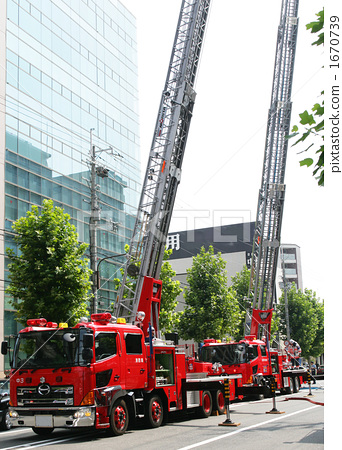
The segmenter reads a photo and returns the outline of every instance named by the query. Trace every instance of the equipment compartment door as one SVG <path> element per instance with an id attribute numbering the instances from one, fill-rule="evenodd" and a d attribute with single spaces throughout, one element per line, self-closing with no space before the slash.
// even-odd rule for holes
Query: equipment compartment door
<path id="1" fill-rule="evenodd" d="M 155 357 L 156 385 L 164 385 L 175 384 L 174 368 L 174 364 L 173 355 L 171 352 L 162 352 L 160 353 L 156 351 Z"/>

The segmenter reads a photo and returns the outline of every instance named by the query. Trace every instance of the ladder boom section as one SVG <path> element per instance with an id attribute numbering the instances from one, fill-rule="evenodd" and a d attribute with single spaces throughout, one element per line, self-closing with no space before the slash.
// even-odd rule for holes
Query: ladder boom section
<path id="1" fill-rule="evenodd" d="M 145 276 L 159 279 L 165 246 L 178 185 L 181 177 L 181 170 L 192 113 L 196 95 L 194 87 L 210 4 L 210 0 L 183 0 L 181 7 L 166 80 L 162 94 L 145 175 L 133 233 L 130 243 L 128 258 L 116 305 L 116 315 L 131 321 L 135 319 L 143 284 Z M 133 263 L 137 266 L 137 282 L 135 292 L 127 296 L 125 285 Z"/>
<path id="2" fill-rule="evenodd" d="M 275 63 L 271 101 L 268 119 L 261 187 L 259 194 L 252 258 L 249 298 L 253 299 L 253 309 L 268 310 L 272 308 L 275 290 L 277 262 L 280 243 L 280 236 L 285 194 L 285 187 L 284 180 L 288 142 L 286 137 L 289 133 L 291 113 L 291 95 L 298 25 L 298 6 L 299 0 L 282 0 L 280 23 L 278 30 Z"/>

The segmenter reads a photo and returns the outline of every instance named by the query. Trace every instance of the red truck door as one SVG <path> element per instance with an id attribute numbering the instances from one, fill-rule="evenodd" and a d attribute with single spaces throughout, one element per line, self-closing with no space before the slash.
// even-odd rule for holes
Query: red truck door
<path id="1" fill-rule="evenodd" d="M 96 385 L 97 388 L 103 387 L 109 384 L 113 385 L 122 383 L 121 362 L 121 351 L 118 333 L 113 331 L 101 331 L 96 333 L 95 334 L 95 363 Z"/>
<path id="2" fill-rule="evenodd" d="M 124 334 L 124 342 L 123 344 L 125 352 L 124 364 L 125 378 L 125 385 L 126 389 L 139 389 L 147 387 L 147 362 L 145 346 L 143 342 L 144 337 L 141 333 L 128 332 Z"/>

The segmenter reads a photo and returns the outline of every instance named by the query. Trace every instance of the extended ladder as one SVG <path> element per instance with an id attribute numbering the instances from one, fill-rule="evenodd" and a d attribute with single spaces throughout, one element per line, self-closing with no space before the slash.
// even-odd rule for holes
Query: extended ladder
<path id="1" fill-rule="evenodd" d="M 277 43 L 271 101 L 271 105 L 269 111 L 261 187 L 259 194 L 252 258 L 249 296 L 252 300 L 252 306 L 254 310 L 272 310 L 275 292 L 276 275 L 285 192 L 284 180 L 288 142 L 286 137 L 289 133 L 291 112 L 291 95 L 298 25 L 298 6 L 299 0 L 282 0 L 280 23 L 278 30 Z M 248 313 L 246 323 L 246 334 L 258 334 L 250 328 L 251 319 Z"/>
<path id="2" fill-rule="evenodd" d="M 182 163 L 196 94 L 194 90 L 194 86 L 210 4 L 210 0 L 183 0 L 180 13 L 165 85 L 162 95 L 156 123 L 136 219 L 124 274 L 116 305 L 115 312 L 117 316 L 123 317 L 130 322 L 135 321 L 145 277 L 150 277 L 157 280 L 160 275 L 165 246 L 178 185 L 180 181 Z M 132 266 L 136 268 L 137 281 L 135 292 L 129 291 L 126 285 L 127 277 L 132 271 Z M 159 310 L 154 313 L 154 320 L 157 320 Z M 151 320 L 152 314 L 147 319 Z"/>

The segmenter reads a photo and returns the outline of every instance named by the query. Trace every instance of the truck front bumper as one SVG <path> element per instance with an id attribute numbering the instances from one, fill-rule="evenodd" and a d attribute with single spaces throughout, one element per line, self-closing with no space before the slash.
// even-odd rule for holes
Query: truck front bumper
<path id="1" fill-rule="evenodd" d="M 53 408 L 40 409 L 21 407 L 18 408 L 14 407 L 9 408 L 10 419 L 13 426 L 18 426 L 42 428 L 65 428 L 92 427 L 95 423 L 95 406 L 81 407 Z"/>

